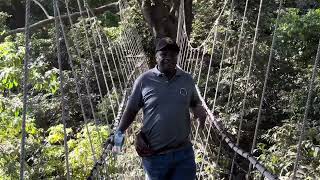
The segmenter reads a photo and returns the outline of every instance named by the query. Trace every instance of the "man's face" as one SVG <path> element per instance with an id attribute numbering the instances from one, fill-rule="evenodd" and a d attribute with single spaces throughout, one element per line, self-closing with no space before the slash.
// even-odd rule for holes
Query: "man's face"
<path id="1" fill-rule="evenodd" d="M 169 73 L 174 72 L 176 67 L 177 61 L 177 57 L 178 53 L 174 51 L 168 50 L 161 50 L 156 53 L 156 59 L 158 67 L 160 72 L 165 73 Z"/>

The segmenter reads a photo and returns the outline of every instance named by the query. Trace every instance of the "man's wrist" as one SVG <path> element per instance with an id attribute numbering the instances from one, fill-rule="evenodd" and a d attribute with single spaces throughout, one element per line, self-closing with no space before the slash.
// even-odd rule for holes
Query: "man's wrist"
<path id="1" fill-rule="evenodd" d="M 116 128 L 115 134 L 124 134 L 124 130 L 123 132 L 119 127 L 117 130 Z"/>
<path id="2" fill-rule="evenodd" d="M 114 141 L 115 145 L 122 146 L 125 134 L 120 131 L 116 131 L 114 135 Z"/>

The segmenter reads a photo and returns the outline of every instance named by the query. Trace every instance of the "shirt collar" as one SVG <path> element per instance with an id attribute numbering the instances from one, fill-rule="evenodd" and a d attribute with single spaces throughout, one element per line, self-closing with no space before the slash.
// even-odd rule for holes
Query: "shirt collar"
<path id="1" fill-rule="evenodd" d="M 158 76 L 164 76 L 164 73 L 160 72 L 158 69 L 157 64 L 152 70 L 153 73 Z M 175 76 L 181 76 L 183 71 L 179 66 L 176 66 L 176 72 Z"/>

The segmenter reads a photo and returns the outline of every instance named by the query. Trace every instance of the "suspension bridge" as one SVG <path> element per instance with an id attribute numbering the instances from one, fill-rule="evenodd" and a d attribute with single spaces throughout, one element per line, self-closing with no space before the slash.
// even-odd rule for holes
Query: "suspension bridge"
<path id="1" fill-rule="evenodd" d="M 148 69 L 146 56 L 142 46 L 142 39 L 137 30 L 126 22 L 124 17 L 129 6 L 127 0 L 119 0 L 120 15 L 124 28 L 118 40 L 111 40 L 104 32 L 91 8 L 86 1 L 77 0 L 78 8 L 80 15 L 80 27 L 84 32 L 80 34 L 67 28 L 75 28 L 75 22 L 71 15 L 67 0 L 64 3 L 67 14 L 61 14 L 59 0 L 53 0 L 54 17 L 55 21 L 55 39 L 60 78 L 61 110 L 62 114 L 61 121 L 64 127 L 64 146 L 66 174 L 61 176 L 71 180 L 72 173 L 69 161 L 69 152 L 67 142 L 67 120 L 68 114 L 62 61 L 67 60 L 75 81 L 75 91 L 81 110 L 82 116 L 88 136 L 94 164 L 87 179 L 145 179 L 140 159 L 137 155 L 132 157 L 128 154 L 135 154 L 133 144 L 135 134 L 141 122 L 141 112 L 132 128 L 127 131 L 123 154 L 115 156 L 108 148 L 108 144 L 100 136 L 100 141 L 103 151 L 99 154 L 92 144 L 91 133 L 87 123 L 93 122 L 98 133 L 100 123 L 108 124 L 115 128 L 118 124 L 125 106 L 132 84 L 137 76 Z M 204 130 L 199 132 L 196 120 L 192 125 L 192 133 L 190 137 L 194 145 L 197 163 L 197 179 L 299 179 L 299 164 L 302 157 L 302 143 L 304 139 L 306 124 L 319 63 L 320 43 L 319 45 L 309 84 L 304 116 L 301 122 L 301 126 L 293 170 L 289 176 L 282 174 L 275 174 L 257 159 L 253 154 L 256 148 L 263 106 L 269 78 L 274 57 L 274 50 L 277 40 L 277 28 L 283 2 L 280 0 L 272 36 L 272 41 L 269 51 L 269 56 L 264 75 L 264 82 L 260 99 L 254 134 L 252 138 L 252 144 L 249 151 L 240 148 L 240 141 L 243 126 L 245 122 L 244 113 L 247 107 L 248 99 L 248 90 L 258 42 L 261 14 L 263 10 L 263 0 L 259 3 L 255 32 L 251 45 L 249 64 L 246 71 L 240 115 L 237 119 L 239 123 L 236 136 L 232 136 L 224 122 L 224 118 L 216 114 L 217 102 L 219 91 L 223 77 L 223 69 L 226 58 L 233 59 L 231 75 L 228 100 L 224 111 L 227 112 L 232 99 L 235 78 L 243 42 L 249 0 L 246 0 L 241 25 L 238 36 L 235 53 L 231 56 L 227 53 L 229 49 L 227 45 L 231 35 L 230 26 L 233 16 L 231 12 L 227 17 L 227 28 L 221 33 L 220 26 L 227 10 L 233 11 L 234 1 L 225 0 L 224 4 L 206 39 L 197 47 L 193 46 L 187 34 L 184 7 L 184 0 L 180 0 L 178 31 L 176 41 L 180 48 L 178 60 L 178 66 L 194 77 L 199 95 L 208 115 Z M 28 97 L 28 66 L 32 50 L 30 42 L 30 36 L 32 32 L 30 28 L 30 6 L 31 0 L 26 0 L 26 16 L 25 39 L 26 52 L 24 64 L 24 83 L 23 114 L 20 168 L 20 179 L 25 179 L 25 169 L 26 124 Z M 97 87 L 100 100 L 107 98 L 110 111 L 106 111 L 101 121 L 97 116 L 96 100 L 92 98 L 92 86 Z M 108 166 L 112 162 L 116 164 L 118 172 L 113 174 Z M 67 49 L 67 58 L 62 59 L 61 48 Z M 215 54 L 218 46 L 223 47 L 218 59 Z M 82 53 L 83 47 L 90 53 L 88 57 L 84 57 Z M 90 84 L 89 79 L 90 74 L 94 75 L 95 84 Z M 219 62 L 219 69 L 211 69 L 214 62 Z M 215 87 L 213 96 L 208 94 L 210 87 Z M 68 27 L 62 17 L 68 17 Z M 80 39 L 85 41 L 83 46 L 79 45 Z M 223 44 L 217 44 L 218 40 L 222 40 Z M 79 84 L 84 80 L 84 88 Z M 102 89 L 106 89 L 108 93 L 104 94 Z M 216 84 L 211 83 L 214 77 Z"/>

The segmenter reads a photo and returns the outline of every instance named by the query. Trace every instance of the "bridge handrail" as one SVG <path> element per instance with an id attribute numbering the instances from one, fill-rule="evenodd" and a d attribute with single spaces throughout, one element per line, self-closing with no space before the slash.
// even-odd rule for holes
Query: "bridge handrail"
<path id="1" fill-rule="evenodd" d="M 206 111 L 207 112 L 210 123 L 214 123 L 213 124 L 222 138 L 228 145 L 231 149 L 244 158 L 251 162 L 252 165 L 265 177 L 271 180 L 276 180 L 279 178 L 278 177 L 269 171 L 251 154 L 245 151 L 238 146 L 234 143 L 232 141 L 227 135 L 225 132 L 225 130 L 221 127 L 211 111 L 207 105 L 204 99 L 201 95 L 201 93 L 197 85 L 196 88 L 199 97 L 202 103 L 202 104 Z"/>

